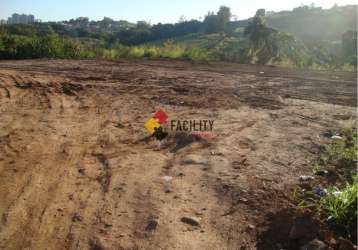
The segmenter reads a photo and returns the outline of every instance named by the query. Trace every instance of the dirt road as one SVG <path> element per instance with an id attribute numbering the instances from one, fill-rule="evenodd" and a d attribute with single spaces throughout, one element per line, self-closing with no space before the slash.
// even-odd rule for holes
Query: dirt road
<path id="1" fill-rule="evenodd" d="M 355 108 L 357 101 L 356 75 L 351 73 L 309 72 L 267 67 L 228 64 L 194 65 L 185 62 L 153 61 L 29 60 L 27 61 L 0 61 L 0 249 L 224 249 L 275 249 L 293 247 L 284 244 L 289 222 L 273 235 L 271 220 L 289 206 L 290 188 L 297 182 L 300 175 L 310 173 L 320 144 L 326 141 L 325 132 L 337 129 L 356 120 Z M 154 138 L 149 137 L 143 125 L 159 107 L 165 110 L 171 120 L 210 119 L 215 121 L 213 130 L 214 138 L 198 139 L 188 135 L 170 135 L 167 143 L 160 148 Z"/>

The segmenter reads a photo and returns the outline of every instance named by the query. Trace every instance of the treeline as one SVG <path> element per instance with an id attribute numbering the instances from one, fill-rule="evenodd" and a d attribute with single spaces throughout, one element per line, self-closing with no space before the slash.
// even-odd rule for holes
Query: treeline
<path id="1" fill-rule="evenodd" d="M 53 22 L 29 25 L 6 25 L 0 26 L 0 59 L 57 58 L 103 58 L 114 59 L 123 57 L 138 58 L 144 57 L 151 58 L 177 58 L 198 61 L 223 60 L 242 63 L 265 64 L 274 64 L 295 67 L 300 67 L 324 69 L 356 69 L 357 63 L 357 29 L 348 29 L 340 35 L 338 40 L 319 40 L 315 39 L 315 43 L 308 43 L 287 32 L 274 28 L 267 23 L 274 18 L 284 18 L 289 14 L 285 12 L 275 13 L 268 13 L 263 9 L 259 9 L 254 17 L 243 21 L 231 21 L 232 16 L 230 8 L 223 6 L 215 13 L 210 11 L 202 21 L 193 20 L 187 21 L 183 19 L 174 24 L 163 24 L 151 25 L 146 22 L 139 22 L 135 24 L 125 21 L 114 21 L 108 17 L 100 21 L 91 21 L 83 17 L 59 23 Z M 312 7 L 300 7 L 294 10 L 292 15 L 303 16 L 326 11 Z M 336 9 L 333 13 L 339 13 Z"/>
<path id="2" fill-rule="evenodd" d="M 231 16 L 230 8 L 222 6 L 217 13 L 209 12 L 203 21 L 193 20 L 186 20 L 183 18 L 176 23 L 172 24 L 164 24 L 160 23 L 153 25 L 144 21 L 139 21 L 135 24 L 123 21 L 115 21 L 109 18 L 105 18 L 101 21 L 95 22 L 83 17 L 65 22 L 61 25 L 50 23 L 50 25 L 56 33 L 63 35 L 68 35 L 78 37 L 83 37 L 98 38 L 104 40 L 109 44 L 120 43 L 126 45 L 135 45 L 182 36 L 193 33 L 205 33 L 228 32 L 228 29 Z M 231 27 L 232 32 L 236 27 Z"/>
<path id="3" fill-rule="evenodd" d="M 57 23 L 52 22 L 45 24 L 50 26 L 57 34 L 64 36 L 99 39 L 107 42 L 108 44 L 119 43 L 127 45 L 136 45 L 165 39 L 178 37 L 193 33 L 202 33 L 207 34 L 224 32 L 231 35 L 237 35 L 237 29 L 246 27 L 251 20 L 232 21 L 230 8 L 223 6 L 215 13 L 209 11 L 202 21 L 194 20 L 186 20 L 182 17 L 177 23 L 171 24 L 163 24 L 161 23 L 153 25 L 144 21 L 140 21 L 136 23 L 131 23 L 123 20 L 116 21 L 106 17 L 99 21 L 90 21 L 87 17 L 82 17 L 68 21 Z M 264 18 L 267 25 L 280 31 L 290 33 L 304 42 L 307 46 L 315 45 L 323 41 L 335 42 L 340 40 L 344 32 L 351 30 L 357 30 L 357 5 L 345 6 L 335 6 L 330 9 L 312 6 L 300 6 L 291 11 L 269 12 L 262 8 L 258 12 Z"/>

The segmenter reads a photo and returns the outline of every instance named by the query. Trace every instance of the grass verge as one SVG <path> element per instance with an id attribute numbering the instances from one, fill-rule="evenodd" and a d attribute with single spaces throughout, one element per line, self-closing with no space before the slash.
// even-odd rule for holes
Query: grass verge
<path id="1" fill-rule="evenodd" d="M 337 134 L 330 135 L 332 141 L 326 145 L 322 146 L 322 150 L 313 168 L 314 177 L 301 181 L 300 188 L 297 188 L 294 194 L 294 198 L 300 208 L 310 210 L 319 218 L 323 225 L 327 226 L 334 234 L 348 239 L 357 245 L 357 191 L 358 184 L 357 167 L 357 154 L 358 148 L 357 131 L 353 128 L 345 128 Z"/>

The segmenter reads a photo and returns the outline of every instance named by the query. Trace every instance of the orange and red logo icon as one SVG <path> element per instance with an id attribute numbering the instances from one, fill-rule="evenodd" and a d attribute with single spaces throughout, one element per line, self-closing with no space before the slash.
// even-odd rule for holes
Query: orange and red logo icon
<path id="1" fill-rule="evenodd" d="M 156 111 L 152 117 L 146 122 L 144 126 L 151 135 L 156 137 L 159 140 L 163 140 L 168 134 L 168 133 L 164 131 L 162 125 L 167 123 L 168 116 L 167 115 L 161 108 L 160 110 Z"/>

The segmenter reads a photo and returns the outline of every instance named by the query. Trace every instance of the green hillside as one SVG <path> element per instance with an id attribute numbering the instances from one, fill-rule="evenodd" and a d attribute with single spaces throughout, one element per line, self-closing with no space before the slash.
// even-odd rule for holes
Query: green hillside
<path id="1" fill-rule="evenodd" d="M 321 41 L 340 41 L 344 33 L 348 30 L 357 30 L 357 5 L 349 5 L 351 6 L 334 7 L 330 9 L 324 10 L 321 8 L 311 7 L 305 6 L 297 8 L 292 11 L 287 11 L 276 13 L 272 13 L 266 16 L 266 21 L 268 25 L 281 31 L 290 33 L 307 43 L 317 43 Z"/>

